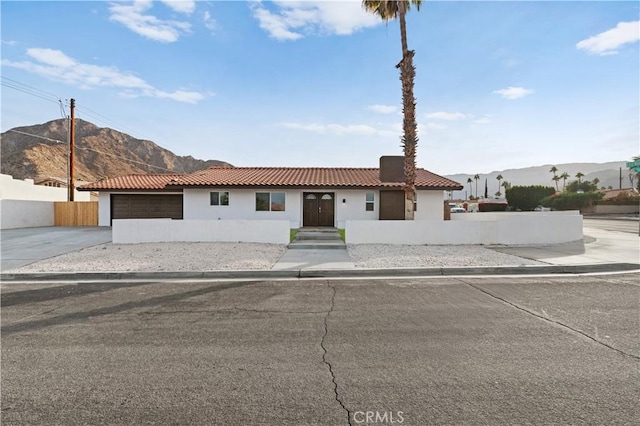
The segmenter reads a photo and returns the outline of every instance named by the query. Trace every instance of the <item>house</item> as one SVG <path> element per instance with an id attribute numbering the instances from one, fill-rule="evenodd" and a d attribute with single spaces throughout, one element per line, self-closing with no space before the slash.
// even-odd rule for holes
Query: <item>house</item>
<path id="1" fill-rule="evenodd" d="M 310 168 L 288 167 L 213 167 L 190 174 L 130 175 L 99 181 L 77 188 L 81 191 L 99 191 L 99 226 L 108 226 L 116 219 L 166 218 L 192 220 L 287 220 L 293 229 L 303 226 L 344 228 L 347 220 L 404 220 L 403 156 L 382 156 L 379 168 Z M 423 169 L 417 169 L 416 188 L 415 219 L 420 220 L 443 220 L 444 191 L 461 190 L 463 185 Z"/>

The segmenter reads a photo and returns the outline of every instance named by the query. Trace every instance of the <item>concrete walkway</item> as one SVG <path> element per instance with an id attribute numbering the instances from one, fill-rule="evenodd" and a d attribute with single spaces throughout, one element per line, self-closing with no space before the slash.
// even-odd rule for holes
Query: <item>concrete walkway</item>
<path id="1" fill-rule="evenodd" d="M 5 271 L 33 263 L 37 261 L 112 241 L 111 227 L 41 227 L 36 228 L 5 229 L 0 232 L 1 257 L 0 262 L 0 271 Z"/>
<path id="2" fill-rule="evenodd" d="M 491 247 L 496 251 L 521 257 L 537 260 L 554 265 L 573 265 L 615 263 L 640 263 L 640 240 L 638 235 L 624 232 L 609 231 L 602 229 L 584 227 L 584 241 L 546 246 L 516 247 Z"/>

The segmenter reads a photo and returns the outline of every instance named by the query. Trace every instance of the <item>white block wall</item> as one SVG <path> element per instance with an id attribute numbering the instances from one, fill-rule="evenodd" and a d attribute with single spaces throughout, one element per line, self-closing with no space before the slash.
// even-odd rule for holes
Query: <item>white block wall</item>
<path id="1" fill-rule="evenodd" d="M 583 238 L 582 225 L 582 216 L 575 210 L 565 212 L 546 212 L 454 214 L 451 221 L 428 220 L 418 221 L 347 221 L 345 235 L 347 244 L 381 244 L 440 245 L 451 244 L 455 245 L 474 244 L 497 245 L 548 245 L 580 240 Z"/>
<path id="2" fill-rule="evenodd" d="M 60 188 L 35 185 L 32 179 L 19 180 L 5 174 L 0 174 L 0 229 L 9 229 L 31 227 L 54 226 L 54 201 L 67 201 L 67 188 Z M 75 201 L 90 201 L 90 192 L 75 192 Z"/>
<path id="3" fill-rule="evenodd" d="M 0 174 L 0 199 L 24 200 L 41 201 L 67 201 L 67 189 L 38 185 L 34 185 L 33 179 L 18 180 L 9 175 L 4 174 Z M 75 191 L 75 201 L 90 201 L 90 192 L 81 192 Z"/>
<path id="4" fill-rule="evenodd" d="M 0 199 L 0 229 L 8 229 L 34 227 L 54 226 L 54 202 L 50 201 L 11 200 L 10 200 Z"/>
<path id="5" fill-rule="evenodd" d="M 290 237 L 289 221 L 285 220 L 182 220 L 160 219 L 120 219 L 113 220 L 112 237 L 113 244 L 127 244 L 153 242 L 248 242 L 261 243 L 288 244 Z"/>

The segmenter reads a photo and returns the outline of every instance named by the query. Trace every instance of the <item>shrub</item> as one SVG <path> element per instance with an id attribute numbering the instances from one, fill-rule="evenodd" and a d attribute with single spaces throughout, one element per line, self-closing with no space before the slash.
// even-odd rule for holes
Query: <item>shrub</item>
<path id="1" fill-rule="evenodd" d="M 576 192 L 580 190 L 584 192 L 594 192 L 598 190 L 598 186 L 590 181 L 586 180 L 581 182 L 575 181 L 571 182 L 566 185 L 566 192 Z"/>
<path id="2" fill-rule="evenodd" d="M 596 192 L 589 192 L 585 193 L 566 193 L 561 195 L 546 197 L 541 201 L 541 204 L 546 207 L 550 207 L 557 210 L 580 210 L 590 206 L 602 198 L 603 194 Z"/>
<path id="3" fill-rule="evenodd" d="M 508 206 L 504 203 L 495 203 L 488 202 L 484 203 L 479 203 L 479 212 L 493 212 L 506 211 Z"/>
<path id="4" fill-rule="evenodd" d="M 552 195 L 556 192 L 554 188 L 540 185 L 533 186 L 514 186 L 506 190 L 506 196 L 509 206 L 515 209 L 526 210 L 532 210 L 539 205 L 541 200 Z"/>

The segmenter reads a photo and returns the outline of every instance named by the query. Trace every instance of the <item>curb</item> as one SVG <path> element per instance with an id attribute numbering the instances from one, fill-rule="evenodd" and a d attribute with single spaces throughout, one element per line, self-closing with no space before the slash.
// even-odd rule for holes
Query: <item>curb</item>
<path id="1" fill-rule="evenodd" d="M 83 281 L 106 280 L 155 280 L 190 279 L 263 279 L 298 278 L 325 278 L 380 277 L 384 278 L 405 277 L 436 276 L 444 276 L 505 275 L 569 274 L 578 274 L 600 272 L 640 271 L 640 263 L 606 263 L 602 264 L 564 265 L 497 266 L 492 267 L 393 268 L 373 269 L 337 269 L 315 270 L 310 269 L 276 270 L 213 271 L 201 272 L 194 271 L 174 272 L 89 272 L 71 273 L 67 272 L 55 273 L 0 273 L 0 281 L 4 282 L 39 281 Z"/>

